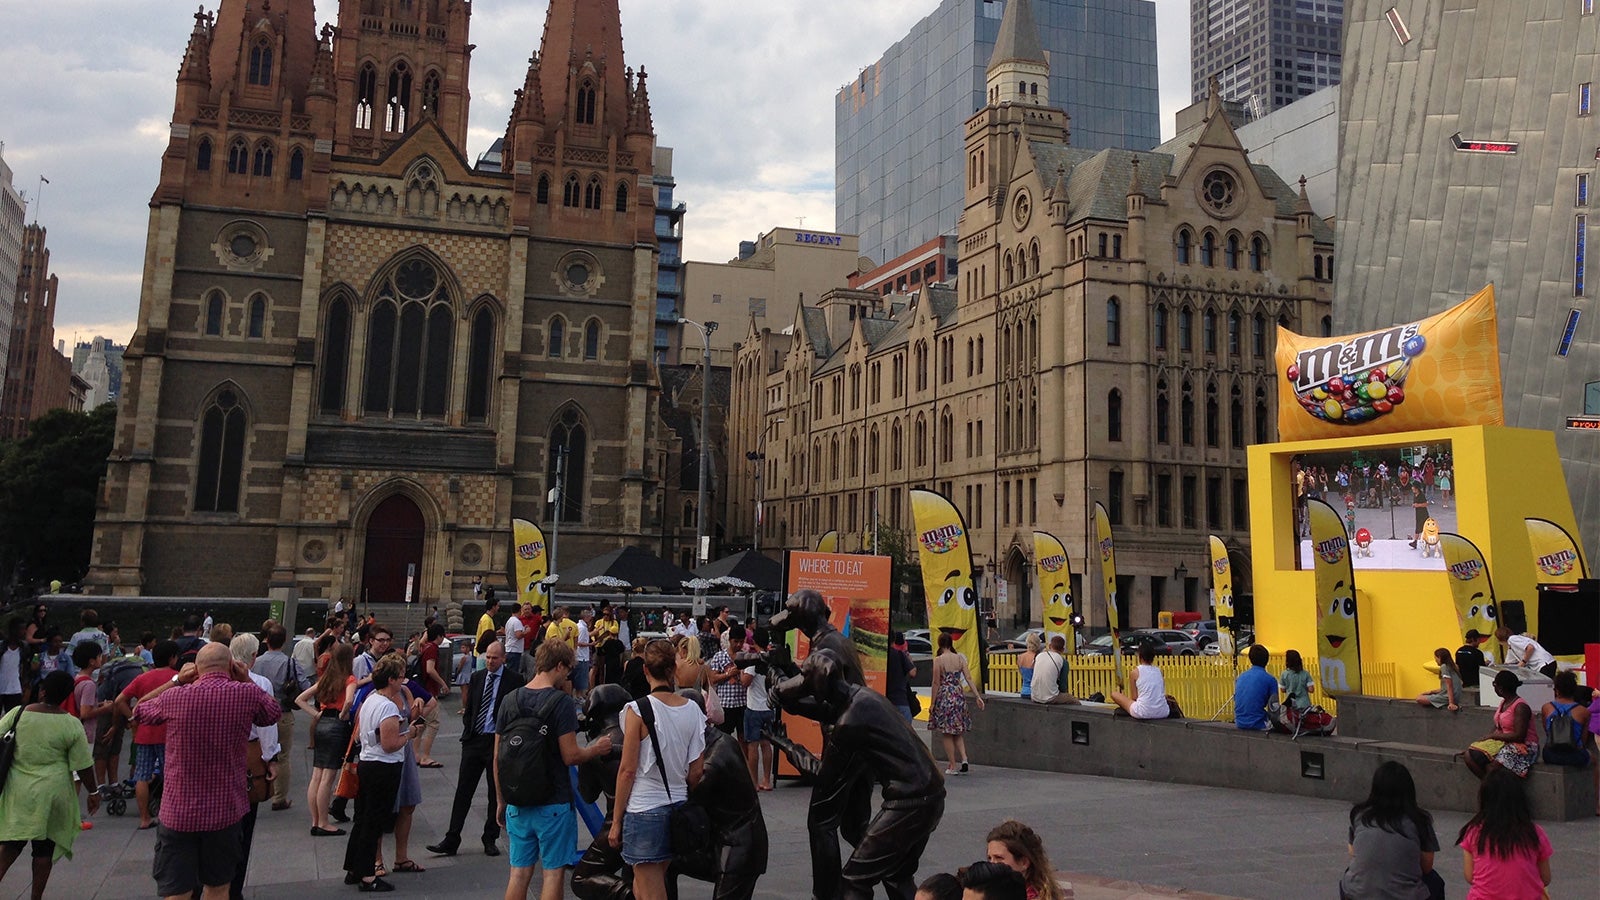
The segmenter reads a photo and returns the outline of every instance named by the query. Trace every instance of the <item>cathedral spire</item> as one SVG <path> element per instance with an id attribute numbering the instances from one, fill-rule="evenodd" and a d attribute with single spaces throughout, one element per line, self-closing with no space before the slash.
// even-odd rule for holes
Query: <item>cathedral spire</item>
<path id="1" fill-rule="evenodd" d="M 566 125 L 571 135 L 573 126 L 597 127 L 596 138 L 606 134 L 623 135 L 629 126 L 629 99 L 624 76 L 625 69 L 618 0 L 550 0 L 540 54 L 540 80 L 546 120 L 552 126 Z"/>
<path id="2" fill-rule="evenodd" d="M 636 84 L 633 89 L 632 105 L 630 112 L 628 133 L 654 135 L 653 118 L 646 84 L 647 74 L 642 65 L 638 72 Z"/>
<path id="3" fill-rule="evenodd" d="M 302 109 L 318 44 L 317 23 L 314 0 L 221 0 L 216 15 L 210 46 L 210 68 L 214 94 L 229 86 L 236 103 L 253 87 L 269 88 L 272 95 L 267 105 L 275 107 L 283 99 L 292 100 L 295 109 Z"/>
<path id="4" fill-rule="evenodd" d="M 201 6 L 195 14 L 195 25 L 190 37 L 183 61 L 180 68 L 179 82 L 191 82 L 209 87 L 211 76 L 209 55 L 212 31 L 212 22 Z"/>
<path id="5" fill-rule="evenodd" d="M 1031 9 L 1029 0 L 1010 0 L 1005 9 L 995 47 L 989 63 L 989 71 L 1006 62 L 1030 63 L 1047 66 L 1048 62 Z"/>

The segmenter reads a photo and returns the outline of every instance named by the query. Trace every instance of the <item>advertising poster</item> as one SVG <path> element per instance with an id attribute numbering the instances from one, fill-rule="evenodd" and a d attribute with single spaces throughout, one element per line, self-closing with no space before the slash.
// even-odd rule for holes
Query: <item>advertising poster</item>
<path id="1" fill-rule="evenodd" d="M 1235 645 L 1233 620 L 1234 610 L 1233 576 L 1226 545 L 1220 537 L 1211 534 L 1208 541 L 1210 550 L 1210 567 L 1212 582 L 1214 609 L 1217 623 L 1218 643 L 1221 655 L 1237 663 L 1237 657 L 1234 651 Z"/>
<path id="2" fill-rule="evenodd" d="M 548 575 L 548 550 L 542 530 L 535 523 L 522 519 L 512 519 L 514 573 L 519 603 L 531 603 L 542 609 L 547 605 L 545 599 L 548 587 L 541 583 Z"/>
<path id="3" fill-rule="evenodd" d="M 940 493 L 915 488 L 910 493 L 914 531 L 916 535 L 928 613 L 930 635 L 936 650 L 939 634 L 949 634 L 955 650 L 966 658 L 969 674 L 974 684 L 981 690 L 981 649 L 977 627 L 978 606 L 973 574 L 970 539 L 964 520 L 954 505 Z"/>
<path id="4" fill-rule="evenodd" d="M 1525 522 L 1536 568 L 1535 578 L 1536 584 L 1575 584 L 1579 580 L 1588 577 L 1587 570 L 1576 542 L 1566 530 L 1556 523 L 1540 518 L 1526 518 Z"/>
<path id="5" fill-rule="evenodd" d="M 1320 499 L 1307 500 L 1310 531 L 1315 555 L 1314 579 L 1318 629 L 1317 647 L 1320 664 L 1320 682 L 1327 693 L 1362 693 L 1356 592 L 1350 545 L 1344 524 L 1333 507 Z"/>
<path id="6" fill-rule="evenodd" d="M 1483 635 L 1493 637 L 1498 626 L 1496 602 L 1487 562 L 1478 547 L 1470 540 L 1458 534 L 1446 532 L 1439 535 L 1446 571 L 1458 618 L 1458 630 L 1463 636 L 1468 629 L 1474 629 Z M 1495 658 L 1503 659 L 1503 648 L 1498 648 Z"/>
<path id="7" fill-rule="evenodd" d="M 807 588 L 820 591 L 829 606 L 831 624 L 853 641 L 863 669 L 867 687 L 882 694 L 886 687 L 886 682 L 892 561 L 890 557 L 853 554 L 813 553 L 795 551 L 788 554 L 788 594 Z M 784 720 L 790 737 L 821 756 L 822 744 L 820 728 L 815 721 L 801 716 L 785 715 Z M 810 653 L 809 640 L 796 629 L 791 632 L 791 651 L 797 663 Z M 781 775 L 798 775 L 781 753 L 777 756 Z"/>
<path id="8" fill-rule="evenodd" d="M 1277 328 L 1276 370 L 1286 383 L 1281 385 L 1278 420 L 1279 440 L 1290 441 L 1398 433 L 1454 426 L 1504 425 L 1497 326 L 1493 288 L 1489 287 L 1447 311 L 1422 320 L 1362 334 L 1327 337 L 1305 336 Z"/>
<path id="9" fill-rule="evenodd" d="M 1096 501 L 1094 508 L 1094 522 L 1107 608 L 1107 618 L 1112 638 L 1113 666 L 1114 677 L 1119 690 L 1125 688 L 1121 642 L 1120 611 L 1117 604 L 1117 579 L 1113 536 L 1108 514 L 1103 505 Z"/>
<path id="10" fill-rule="evenodd" d="M 1048 532 L 1034 531 L 1033 536 L 1045 642 L 1047 646 L 1051 637 L 1062 635 L 1066 644 L 1065 654 L 1070 657 L 1075 654 L 1076 631 L 1072 624 L 1075 608 L 1075 599 L 1072 592 L 1070 563 L 1060 540 Z"/>

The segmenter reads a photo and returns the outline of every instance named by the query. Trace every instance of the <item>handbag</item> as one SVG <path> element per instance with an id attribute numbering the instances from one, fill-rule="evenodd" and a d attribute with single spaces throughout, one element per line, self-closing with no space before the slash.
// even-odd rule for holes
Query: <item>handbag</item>
<path id="1" fill-rule="evenodd" d="M 674 853 L 680 856 L 687 856 L 710 848 L 711 825 L 708 811 L 702 806 L 686 798 L 685 802 L 673 809 L 669 818 L 670 839 Z M 672 793 L 665 769 L 660 747 L 661 743 L 656 729 L 653 700 L 647 696 L 638 703 L 641 718 L 651 739 L 657 767 L 670 802 L 672 802 Z"/>
<path id="2" fill-rule="evenodd" d="M 715 726 L 721 726 L 725 720 L 725 713 L 714 686 L 709 684 L 709 677 L 707 676 L 706 683 L 702 689 L 702 693 L 705 699 L 705 714 L 709 723 Z M 708 669 L 702 669 L 704 673 Z"/>
<path id="3" fill-rule="evenodd" d="M 246 759 L 247 769 L 247 791 L 249 804 L 255 805 L 268 800 L 272 793 L 272 781 L 268 778 L 269 770 L 267 762 L 263 759 L 260 742 L 255 740 L 248 742 Z"/>
<path id="4" fill-rule="evenodd" d="M 922 706 L 919 695 L 915 691 L 908 688 L 907 692 L 908 696 L 908 707 L 913 718 L 919 716 L 922 711 Z"/>
<path id="5" fill-rule="evenodd" d="M 8 778 L 17 750 L 17 733 L 20 722 L 22 707 L 18 706 L 11 714 L 9 725 L 0 725 L 0 790 L 3 790 L 4 785 Z"/>
<path id="6" fill-rule="evenodd" d="M 357 730 L 353 728 L 335 788 L 335 797 L 347 799 L 355 799 L 359 788 L 358 772 L 359 760 L 359 746 L 357 742 Z"/>

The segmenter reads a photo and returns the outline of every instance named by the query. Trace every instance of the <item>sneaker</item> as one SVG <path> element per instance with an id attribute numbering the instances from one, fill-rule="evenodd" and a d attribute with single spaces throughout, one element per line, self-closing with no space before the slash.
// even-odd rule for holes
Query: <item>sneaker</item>
<path id="1" fill-rule="evenodd" d="M 964 775 L 969 773 L 969 764 L 967 761 L 963 761 L 960 766 L 959 773 Z"/>

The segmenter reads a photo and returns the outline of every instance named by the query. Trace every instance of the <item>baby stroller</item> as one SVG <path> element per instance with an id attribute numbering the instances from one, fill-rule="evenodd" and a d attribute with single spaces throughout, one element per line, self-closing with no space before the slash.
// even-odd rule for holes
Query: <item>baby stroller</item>
<path id="1" fill-rule="evenodd" d="M 120 817 L 126 813 L 128 802 L 135 798 L 135 783 L 131 780 L 100 785 L 99 791 L 100 796 L 108 814 Z"/>
<path id="2" fill-rule="evenodd" d="M 1273 731 L 1292 735 L 1292 740 L 1304 735 L 1325 736 L 1334 734 L 1336 730 L 1336 717 L 1319 705 L 1313 705 L 1303 710 L 1297 709 L 1291 704 L 1282 704 L 1274 703 L 1268 709 L 1269 720 Z"/>

